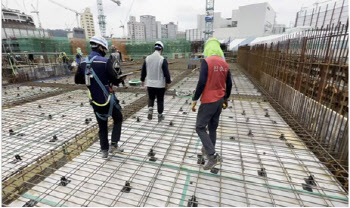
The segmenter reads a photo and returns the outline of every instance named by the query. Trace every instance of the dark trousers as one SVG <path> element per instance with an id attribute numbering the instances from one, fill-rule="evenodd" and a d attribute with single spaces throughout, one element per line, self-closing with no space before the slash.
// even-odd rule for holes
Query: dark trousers
<path id="1" fill-rule="evenodd" d="M 96 106 L 92 104 L 95 114 L 99 127 L 99 135 L 101 150 L 109 150 L 108 133 L 108 122 L 107 120 L 105 121 L 99 118 L 96 114 L 96 112 L 100 113 L 101 114 L 107 114 L 109 109 L 109 105 L 102 107 Z M 121 134 L 121 130 L 123 118 L 121 111 L 119 110 L 115 107 L 113 107 L 112 117 L 114 122 L 111 139 L 112 144 L 113 143 L 118 143 L 120 139 Z"/>
<path id="2" fill-rule="evenodd" d="M 219 122 L 220 115 L 222 111 L 223 101 L 225 100 L 221 99 L 220 100 L 213 103 L 209 103 L 201 104 L 198 111 L 196 125 L 196 131 L 201 140 L 202 143 L 207 153 L 207 154 L 211 155 L 215 153 L 216 136 L 216 132 Z M 206 128 L 208 125 L 209 135 L 207 134 Z"/>
<path id="3" fill-rule="evenodd" d="M 149 98 L 149 102 L 148 107 L 153 107 L 154 105 L 155 98 L 157 98 L 157 105 L 158 113 L 161 114 L 163 113 L 164 107 L 164 102 L 165 88 L 159 88 L 147 87 Z"/>

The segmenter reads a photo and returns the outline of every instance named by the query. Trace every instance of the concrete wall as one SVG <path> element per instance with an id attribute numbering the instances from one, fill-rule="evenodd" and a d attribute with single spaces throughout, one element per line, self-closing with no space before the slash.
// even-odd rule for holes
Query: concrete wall
<path id="1" fill-rule="evenodd" d="M 67 75 L 68 75 L 68 72 L 61 63 L 60 65 L 54 64 L 56 65 L 50 65 L 46 66 L 40 65 L 28 67 L 20 68 L 17 69 L 18 74 L 17 77 L 21 77 L 24 79 L 17 79 L 20 81 L 36 80 L 41 79 L 58 76 Z M 14 78 L 11 78 L 12 71 L 8 69 L 7 74 L 2 73 L 4 82 L 9 81 Z"/>

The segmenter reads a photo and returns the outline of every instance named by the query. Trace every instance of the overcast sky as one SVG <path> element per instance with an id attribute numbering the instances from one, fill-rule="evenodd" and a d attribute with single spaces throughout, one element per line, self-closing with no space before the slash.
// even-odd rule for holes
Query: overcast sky
<path id="1" fill-rule="evenodd" d="M 138 22 L 140 15 L 152 15 L 156 16 L 156 20 L 160 21 L 164 24 L 172 21 L 179 24 L 179 30 L 192 29 L 197 27 L 197 14 L 203 14 L 205 10 L 205 0 L 121 0 L 121 7 L 109 0 L 103 0 L 104 12 L 106 16 L 107 27 L 106 31 L 108 35 L 112 32 L 116 38 L 123 36 L 123 31 L 120 27 L 122 23 L 126 25 L 128 15 L 136 16 Z M 233 9 L 236 9 L 240 6 L 256 3 L 269 2 L 271 6 L 276 12 L 277 18 L 277 23 L 289 26 L 291 22 L 295 21 L 296 12 L 303 6 L 310 6 L 317 0 L 215 0 L 215 12 L 221 12 L 223 18 L 227 18 L 231 17 Z M 40 19 L 44 28 L 55 29 L 62 29 L 76 27 L 77 25 L 74 13 L 58 6 L 47 0 L 39 0 L 39 5 Z M 54 0 L 60 3 L 79 12 L 83 12 L 84 8 L 89 7 L 94 16 L 95 26 L 96 31 L 99 32 L 99 28 L 97 22 L 97 0 Z M 2 0 L 2 3 L 10 8 L 21 10 L 28 14 L 33 11 L 32 4 L 36 7 L 37 0 Z M 38 23 L 36 14 L 32 14 L 36 25 L 38 26 Z M 125 34 L 127 34 L 127 27 L 125 27 Z"/>

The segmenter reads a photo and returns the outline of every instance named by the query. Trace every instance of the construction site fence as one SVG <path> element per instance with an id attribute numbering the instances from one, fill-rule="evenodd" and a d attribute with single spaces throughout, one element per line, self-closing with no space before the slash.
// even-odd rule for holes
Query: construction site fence
<path id="1" fill-rule="evenodd" d="M 238 64 L 252 77 L 289 113 L 340 163 L 347 167 L 348 163 L 348 46 L 348 23 L 342 25 L 338 24 L 319 29 L 315 29 L 298 33 L 287 36 L 268 44 L 267 43 L 258 45 L 240 47 L 238 51 Z"/>

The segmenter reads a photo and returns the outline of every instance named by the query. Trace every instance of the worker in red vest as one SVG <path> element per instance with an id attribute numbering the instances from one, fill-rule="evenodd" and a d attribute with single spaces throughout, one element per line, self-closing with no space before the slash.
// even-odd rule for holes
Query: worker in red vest
<path id="1" fill-rule="evenodd" d="M 222 158 L 215 152 L 216 136 L 216 129 L 217 129 L 222 108 L 226 108 L 228 104 L 227 100 L 231 93 L 232 85 L 231 74 L 228 65 L 225 61 L 223 52 L 220 47 L 220 43 L 216 38 L 211 38 L 205 43 L 204 55 L 206 58 L 202 62 L 200 70 L 200 74 L 194 97 L 193 96 L 192 111 L 196 111 L 195 107 L 200 96 L 201 96 L 201 104 L 198 111 L 196 126 L 196 131 L 200 138 L 202 143 L 202 155 L 208 158 L 208 162 L 204 165 L 204 170 L 212 169 L 214 166 L 222 162 Z M 208 125 L 209 135 L 205 129 Z"/>

